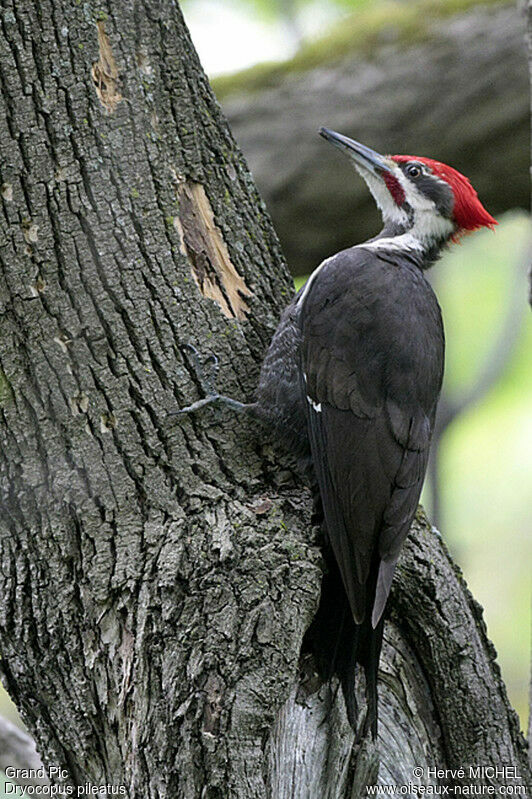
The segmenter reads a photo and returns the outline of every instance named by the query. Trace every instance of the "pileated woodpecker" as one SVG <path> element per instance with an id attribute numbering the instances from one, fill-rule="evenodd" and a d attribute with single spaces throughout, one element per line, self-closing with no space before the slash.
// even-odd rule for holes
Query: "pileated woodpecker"
<path id="1" fill-rule="evenodd" d="M 383 633 L 383 615 L 400 550 L 415 514 L 424 479 L 444 363 L 444 334 L 439 304 L 423 272 L 435 262 L 445 244 L 466 232 L 497 223 L 484 208 L 468 179 L 449 166 L 428 158 L 398 155 L 385 157 L 341 134 L 322 127 L 321 135 L 348 155 L 366 183 L 383 215 L 383 230 L 375 238 L 337 253 L 318 266 L 283 314 L 263 364 L 257 393 L 256 410 L 302 453 L 309 452 L 323 510 L 325 532 L 332 551 L 320 609 L 309 635 L 324 677 L 336 673 L 341 680 L 350 724 L 356 729 L 356 710 L 354 694 L 355 663 L 359 662 L 365 670 L 367 703 L 366 726 L 377 736 L 377 672 Z"/>
<path id="2" fill-rule="evenodd" d="M 364 729 L 377 736 L 377 672 L 383 635 L 384 611 L 400 550 L 415 514 L 424 479 L 444 363 L 444 334 L 439 304 L 423 273 L 433 264 L 446 244 L 464 233 L 497 224 L 483 207 L 468 179 L 453 168 L 429 158 L 399 155 L 385 157 L 341 134 L 322 127 L 320 134 L 348 155 L 367 184 L 382 214 L 384 226 L 379 236 L 330 256 L 317 268 L 286 309 L 263 362 L 255 404 L 245 405 L 226 399 L 233 408 L 246 408 L 272 425 L 301 455 L 309 458 L 323 514 L 329 568 L 323 586 L 320 609 L 306 637 L 324 679 L 336 674 L 341 682 L 351 727 L 358 728 L 354 687 L 357 662 L 365 670 L 367 707 Z M 196 408 L 221 396 L 212 396 L 191 406 Z"/>

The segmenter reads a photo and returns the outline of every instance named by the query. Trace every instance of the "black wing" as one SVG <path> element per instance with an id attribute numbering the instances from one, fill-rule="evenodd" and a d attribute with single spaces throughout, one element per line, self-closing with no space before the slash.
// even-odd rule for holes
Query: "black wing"
<path id="1" fill-rule="evenodd" d="M 309 435 L 313 461 L 323 504 L 326 526 L 355 621 L 360 624 L 368 615 L 376 628 L 384 609 L 399 552 L 416 509 L 426 469 L 435 408 L 441 384 L 443 361 L 443 331 L 438 303 L 419 269 L 412 264 L 381 259 L 369 249 L 353 248 L 338 254 L 321 268 L 301 301 L 302 367 L 307 398 Z"/>

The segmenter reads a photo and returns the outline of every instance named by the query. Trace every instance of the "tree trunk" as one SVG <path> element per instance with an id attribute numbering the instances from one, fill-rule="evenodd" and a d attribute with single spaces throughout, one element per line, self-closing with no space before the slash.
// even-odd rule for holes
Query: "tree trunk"
<path id="1" fill-rule="evenodd" d="M 341 27 L 336 36 L 314 44 L 286 64 L 266 66 L 214 81 L 230 124 L 270 210 L 292 274 L 307 274 L 328 255 L 377 234 L 379 216 L 363 182 L 346 170 L 345 160 L 316 134 L 321 125 L 336 129 L 384 153 L 397 152 L 434 157 L 456 167 L 470 178 L 490 212 L 496 215 L 515 207 L 529 208 L 529 92 L 523 19 L 514 2 L 502 1 L 450 13 L 446 8 L 457 9 L 457 3 L 410 3 L 389 9 L 387 19 L 381 14 L 378 29 L 368 31 L 369 43 L 363 35 L 365 17 L 360 14 Z"/>
<path id="2" fill-rule="evenodd" d="M 62 0 L 5 4 L 0 32 L 1 128 L 1 422 L 0 635 L 2 676 L 48 766 L 67 770 L 59 781 L 72 786 L 107 785 L 108 796 L 122 786 L 130 797 L 182 798 L 355 797 L 372 781 L 440 783 L 427 767 L 514 766 L 527 779 L 524 742 L 508 702 L 479 613 L 433 531 L 421 516 L 403 558 L 395 588 L 381 683 L 382 723 L 378 747 L 355 746 L 335 684 L 311 693 L 299 665 L 301 641 L 318 605 L 321 575 L 318 531 L 312 527 L 310 495 L 294 474 L 289 458 L 264 441 L 264 432 L 248 419 L 209 409 L 177 421 L 169 412 L 199 396 L 202 388 L 191 345 L 206 359 L 215 352 L 220 364 L 220 389 L 238 398 L 251 397 L 261 357 L 292 287 L 271 224 L 204 76 L 176 5 L 170 0 L 117 3 L 100 12 Z M 479 784 L 503 784 L 491 771 L 476 780 Z M 421 777 L 412 778 L 412 764 L 426 769 Z"/>

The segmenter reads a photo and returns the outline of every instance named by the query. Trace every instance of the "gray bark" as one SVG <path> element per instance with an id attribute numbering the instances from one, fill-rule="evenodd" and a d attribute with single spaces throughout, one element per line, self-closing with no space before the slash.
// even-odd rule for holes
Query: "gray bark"
<path id="1" fill-rule="evenodd" d="M 345 158 L 316 135 L 321 124 L 336 129 L 383 152 L 407 153 L 433 157 L 455 166 L 471 179 L 483 202 L 495 216 L 513 207 L 529 207 L 529 93 L 523 19 L 514 2 L 475 7 L 440 21 L 427 18 L 417 22 L 425 32 L 423 40 L 406 41 L 387 28 L 371 49 L 354 46 L 353 52 L 337 56 L 333 40 L 320 64 L 312 56 L 290 65 L 216 82 L 225 112 L 270 211 L 292 274 L 308 274 L 322 259 L 343 248 L 375 235 L 381 221 L 363 182 L 348 169 Z"/>
<path id="2" fill-rule="evenodd" d="M 251 397 L 260 361 L 291 286 L 271 224 L 200 67 L 178 9 L 171 0 L 118 3 L 96 13 L 65 0 L 4 4 L 0 36 L 1 273 L 0 278 L 0 504 L 0 646 L 2 678 L 34 737 L 46 765 L 66 768 L 70 785 L 124 785 L 130 797 L 266 799 L 281 796 L 356 797 L 367 782 L 409 781 L 412 766 L 514 765 L 528 781 L 524 741 L 508 701 L 480 615 L 436 535 L 421 515 L 403 558 L 395 588 L 381 680 L 382 723 L 378 746 L 355 747 L 335 684 L 312 691 L 300 675 L 301 641 L 318 604 L 321 573 L 318 531 L 312 526 L 310 494 L 293 473 L 289 457 L 275 450 L 252 421 L 208 409 L 178 422 L 167 414 L 202 393 L 189 345 L 220 358 L 220 389 L 238 398 Z M 479 783 L 500 784 L 500 778 L 485 776 Z"/>

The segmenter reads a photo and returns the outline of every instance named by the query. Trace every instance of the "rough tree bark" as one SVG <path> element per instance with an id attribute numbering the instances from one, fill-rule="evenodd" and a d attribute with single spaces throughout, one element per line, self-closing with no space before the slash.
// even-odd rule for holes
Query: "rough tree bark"
<path id="1" fill-rule="evenodd" d="M 0 425 L 1 438 L 0 635 L 2 676 L 47 764 L 66 768 L 68 785 L 124 785 L 130 797 L 207 798 L 358 797 L 367 782 L 439 784 L 427 767 L 513 766 L 528 780 L 524 740 L 508 701 L 478 609 L 427 520 L 419 516 L 396 579 L 382 673 L 382 721 L 378 749 L 355 747 L 335 684 L 311 692 L 301 642 L 319 601 L 321 566 L 318 531 L 311 526 L 309 494 L 294 475 L 289 457 L 263 441 L 265 433 L 248 420 L 208 410 L 178 422 L 167 412 L 197 397 L 200 389 L 190 345 L 220 358 L 220 388 L 236 397 L 251 397 L 261 357 L 291 286 L 271 224 L 203 74 L 179 12 L 173 0 L 72 4 L 67 0 L 3 3 L 0 31 L 1 128 Z M 475 783 L 501 785 L 502 777 L 485 772 Z M 421 777 L 413 777 L 412 765 L 426 768 Z"/>
<path id="2" fill-rule="evenodd" d="M 390 20 L 382 19 L 369 47 L 354 19 L 351 34 L 342 29 L 335 40 L 320 42 L 289 63 L 257 69 L 214 82 L 216 92 L 271 213 L 292 273 L 308 274 L 325 256 L 376 234 L 380 220 L 362 181 L 346 179 L 345 161 L 316 135 L 321 124 L 341 131 L 384 152 L 403 152 L 436 157 L 459 168 L 467 174 L 494 215 L 519 206 L 529 208 L 529 92 L 523 18 L 515 3 L 505 0 L 451 13 L 431 2 L 408 3 Z"/>

